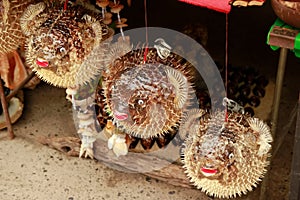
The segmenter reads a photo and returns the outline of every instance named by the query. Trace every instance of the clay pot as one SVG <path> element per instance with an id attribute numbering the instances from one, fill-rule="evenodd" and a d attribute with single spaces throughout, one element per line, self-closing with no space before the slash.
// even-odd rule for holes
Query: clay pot
<path id="1" fill-rule="evenodd" d="M 271 0 L 271 2 L 273 9 L 275 13 L 281 20 L 290 25 L 297 28 L 300 28 L 300 3 L 299 1 L 291 0 Z"/>
<path id="2" fill-rule="evenodd" d="M 260 101 L 259 97 L 255 96 L 251 96 L 253 97 L 250 97 L 249 102 L 248 102 L 251 106 L 256 107 L 258 107 L 260 103 Z"/>
<path id="3" fill-rule="evenodd" d="M 256 86 L 255 88 L 254 86 L 253 93 L 254 95 L 261 98 L 265 96 L 265 91 L 262 87 Z"/>
<path id="4" fill-rule="evenodd" d="M 246 114 L 250 115 L 252 118 L 254 115 L 254 110 L 250 107 L 246 107 L 244 110 Z"/>

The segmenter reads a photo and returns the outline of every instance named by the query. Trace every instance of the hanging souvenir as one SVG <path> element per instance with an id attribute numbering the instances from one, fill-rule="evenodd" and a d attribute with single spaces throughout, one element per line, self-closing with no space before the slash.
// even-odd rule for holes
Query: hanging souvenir
<path id="1" fill-rule="evenodd" d="M 227 112 L 226 110 L 222 111 L 217 111 L 210 113 L 200 109 L 196 109 L 189 111 L 184 120 L 179 133 L 187 135 L 182 152 L 182 158 L 183 166 L 187 175 L 195 186 L 206 194 L 220 198 L 227 198 L 239 196 L 253 190 L 261 180 L 266 172 L 269 161 L 272 138 L 269 126 L 263 121 L 245 114 L 242 114 L 243 108 L 235 105 L 230 100 L 231 109 Z"/>
<path id="2" fill-rule="evenodd" d="M 104 24 L 101 17 L 79 5 L 71 3 L 67 5 L 57 1 L 49 1 L 31 4 L 24 12 L 20 20 L 22 30 L 28 38 L 26 42 L 26 62 L 37 74 L 41 79 L 55 86 L 67 88 L 68 87 L 86 83 L 92 78 L 97 75 L 98 70 L 95 64 L 98 60 L 101 60 L 101 55 L 98 54 L 93 60 L 85 61 L 95 47 L 113 34 L 113 31 Z"/>

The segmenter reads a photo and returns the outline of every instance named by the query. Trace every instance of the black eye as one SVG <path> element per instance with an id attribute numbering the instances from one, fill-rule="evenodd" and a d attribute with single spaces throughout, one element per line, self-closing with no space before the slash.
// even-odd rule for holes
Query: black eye
<path id="1" fill-rule="evenodd" d="M 233 152 L 232 154 L 231 152 L 228 156 L 229 159 L 232 159 L 234 156 Z"/>
<path id="2" fill-rule="evenodd" d="M 144 104 L 144 101 L 140 99 L 140 101 L 139 99 L 137 103 L 140 105 Z"/>
<path id="3" fill-rule="evenodd" d="M 62 47 L 58 50 L 62 53 L 66 53 L 66 49 L 63 47 Z"/>

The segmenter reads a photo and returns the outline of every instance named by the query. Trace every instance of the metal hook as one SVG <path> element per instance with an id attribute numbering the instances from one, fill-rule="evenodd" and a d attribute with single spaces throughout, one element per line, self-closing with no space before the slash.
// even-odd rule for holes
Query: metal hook
<path id="1" fill-rule="evenodd" d="M 159 44 L 155 45 L 154 46 L 154 47 L 157 51 L 158 54 L 161 59 L 166 59 L 170 54 L 172 48 L 161 38 L 159 38 L 154 41 Z"/>
<path id="2" fill-rule="evenodd" d="M 223 105 L 227 107 L 230 110 L 234 112 L 241 113 L 241 114 L 245 114 L 244 108 L 241 106 L 236 102 L 226 97 L 223 100 Z"/>

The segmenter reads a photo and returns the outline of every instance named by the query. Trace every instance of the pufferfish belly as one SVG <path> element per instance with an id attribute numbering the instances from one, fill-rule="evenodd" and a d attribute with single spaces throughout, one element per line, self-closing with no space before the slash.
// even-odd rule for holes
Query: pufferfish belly
<path id="1" fill-rule="evenodd" d="M 94 48 L 114 33 L 103 23 L 101 18 L 83 7 L 79 5 L 71 4 L 64 11 L 64 5 L 59 1 L 46 1 L 30 5 L 24 12 L 20 20 L 22 30 L 28 38 L 26 42 L 26 61 L 31 68 L 43 80 L 55 86 L 62 87 L 73 87 L 89 81 L 97 75 L 98 69 L 97 63 L 101 54 L 94 57 L 88 57 Z M 91 60 L 86 62 L 87 57 Z"/>
<path id="2" fill-rule="evenodd" d="M 225 112 L 218 111 L 212 114 L 199 110 L 191 110 L 183 121 L 183 129 L 178 132 L 187 132 L 188 136 L 184 143 L 184 147 L 182 153 L 182 158 L 183 166 L 187 175 L 196 187 L 209 195 L 221 198 L 229 198 L 244 194 L 253 189 L 263 177 L 269 164 L 268 157 L 270 157 L 270 153 L 272 138 L 269 127 L 261 120 L 240 114 L 236 113 L 230 113 L 227 118 Z"/>
<path id="3" fill-rule="evenodd" d="M 144 53 L 145 49 L 133 50 L 126 54 L 116 59 L 108 68 L 103 78 L 103 86 L 106 106 L 106 111 L 112 116 L 114 123 L 119 130 L 133 137 L 143 138 L 142 139 L 158 137 L 174 131 L 179 125 L 182 117 L 182 113 L 186 110 L 192 97 L 193 92 L 189 70 L 190 64 L 184 61 L 176 55 L 172 54 L 166 59 L 159 58 L 155 49 L 148 49 L 147 60 L 144 59 Z"/>

